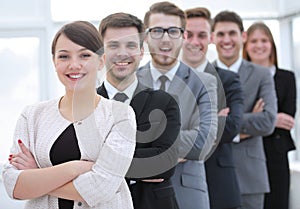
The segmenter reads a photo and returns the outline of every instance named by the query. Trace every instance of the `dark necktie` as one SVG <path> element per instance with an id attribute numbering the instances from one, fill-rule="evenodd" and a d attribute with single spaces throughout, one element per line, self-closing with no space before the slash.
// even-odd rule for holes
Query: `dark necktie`
<path id="1" fill-rule="evenodd" d="M 166 82 L 168 79 L 168 77 L 164 75 L 162 75 L 159 77 L 160 83 L 161 81 L 160 90 L 166 91 Z"/>
<path id="2" fill-rule="evenodd" d="M 124 93 L 119 92 L 117 93 L 116 93 L 114 97 L 112 98 L 117 101 L 124 102 L 128 99 L 128 96 Z"/>

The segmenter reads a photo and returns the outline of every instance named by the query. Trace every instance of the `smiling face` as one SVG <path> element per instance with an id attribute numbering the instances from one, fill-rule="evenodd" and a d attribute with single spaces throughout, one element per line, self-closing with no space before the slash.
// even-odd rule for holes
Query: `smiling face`
<path id="1" fill-rule="evenodd" d="M 135 78 L 135 73 L 143 56 L 143 49 L 140 45 L 140 37 L 137 28 L 133 27 L 125 27 L 121 28 L 108 28 L 105 33 L 103 38 L 104 42 L 104 57 L 107 70 L 107 80 L 113 85 L 117 88 L 120 82 L 131 84 Z"/>
<path id="2" fill-rule="evenodd" d="M 146 34 L 146 38 L 145 40 L 148 45 L 152 58 L 152 62 L 154 66 L 158 69 L 167 71 L 176 65 L 178 56 L 180 52 L 183 40 L 183 35 L 176 39 L 172 38 L 171 39 L 166 31 L 161 39 L 155 39 L 151 38 L 150 34 Z M 155 13 L 150 15 L 149 20 L 149 28 L 160 27 L 166 29 L 172 27 L 182 28 L 180 17 L 173 15 L 167 15 L 160 13 Z"/>
<path id="3" fill-rule="evenodd" d="M 197 17 L 193 18 L 188 18 L 186 21 L 186 30 L 187 32 L 186 37 L 183 43 L 182 52 L 182 58 L 185 63 L 194 68 L 198 67 L 201 64 L 206 60 L 206 55 L 208 48 L 209 43 L 210 45 L 211 39 L 211 32 L 210 34 L 211 27 L 207 19 L 200 17 Z"/>
<path id="4" fill-rule="evenodd" d="M 101 57 L 95 53 L 73 42 L 69 39 L 62 33 L 57 40 L 53 57 L 53 61 L 58 77 L 61 82 L 65 87 L 66 91 L 78 91 L 86 89 L 91 88 L 95 89 L 96 85 L 97 71 L 103 67 L 103 63 Z"/>
<path id="5" fill-rule="evenodd" d="M 216 47 L 217 53 L 218 51 L 218 56 L 221 61 L 228 66 L 230 66 L 235 62 L 237 61 L 240 55 L 240 52 L 244 42 L 245 42 L 247 37 L 245 32 L 241 32 L 241 31 L 237 24 L 233 22 L 217 22 L 214 29 L 213 36 L 213 41 Z"/>
<path id="6" fill-rule="evenodd" d="M 268 37 L 262 30 L 256 29 L 253 33 L 249 34 L 246 47 L 246 50 L 252 62 L 265 66 L 270 66 L 271 64 L 270 58 L 272 50 L 272 45 L 270 40 Z"/>

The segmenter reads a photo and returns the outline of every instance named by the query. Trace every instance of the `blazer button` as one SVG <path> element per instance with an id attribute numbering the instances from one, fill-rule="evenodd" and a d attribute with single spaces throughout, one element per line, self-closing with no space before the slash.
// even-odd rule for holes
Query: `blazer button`
<path id="1" fill-rule="evenodd" d="M 77 125 L 81 125 L 82 123 L 83 122 L 79 121 L 78 120 Z"/>
<path id="2" fill-rule="evenodd" d="M 278 139 L 280 138 L 280 135 L 276 135 L 275 138 Z"/>
<path id="3" fill-rule="evenodd" d="M 78 206 L 82 206 L 82 202 L 78 202 Z"/>

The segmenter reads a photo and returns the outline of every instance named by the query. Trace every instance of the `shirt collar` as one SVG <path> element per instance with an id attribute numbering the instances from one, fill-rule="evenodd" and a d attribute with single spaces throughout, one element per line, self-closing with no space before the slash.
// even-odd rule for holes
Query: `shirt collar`
<path id="1" fill-rule="evenodd" d="M 179 67 L 180 63 L 178 60 L 177 63 L 173 68 L 168 71 L 163 75 L 167 76 L 170 82 L 172 81 Z M 150 70 L 153 80 L 156 82 L 162 74 L 162 73 L 153 66 L 152 62 L 150 62 Z"/>
<path id="2" fill-rule="evenodd" d="M 269 67 L 272 77 L 273 75 L 273 78 L 276 72 L 276 68 L 275 65 L 271 65 L 273 66 Z"/>
<path id="3" fill-rule="evenodd" d="M 207 58 L 204 63 L 200 64 L 198 67 L 194 68 L 191 68 L 194 70 L 198 72 L 204 72 L 205 69 L 208 63 L 208 62 Z"/>
<path id="4" fill-rule="evenodd" d="M 227 69 L 236 73 L 238 73 L 238 71 L 242 63 L 242 59 L 240 56 L 237 61 L 230 66 L 229 67 L 227 66 L 222 62 L 218 59 L 215 61 L 217 61 L 217 65 L 218 67 L 223 69 Z"/>
<path id="5" fill-rule="evenodd" d="M 110 84 L 109 81 L 105 80 L 104 81 L 104 85 L 106 89 L 109 99 L 112 99 L 115 95 L 116 93 L 121 92 L 125 93 L 128 97 L 129 99 L 124 102 L 128 104 L 129 104 L 132 98 L 136 88 L 137 88 L 138 82 L 136 78 L 134 81 L 134 82 L 123 91 L 120 91 Z"/>

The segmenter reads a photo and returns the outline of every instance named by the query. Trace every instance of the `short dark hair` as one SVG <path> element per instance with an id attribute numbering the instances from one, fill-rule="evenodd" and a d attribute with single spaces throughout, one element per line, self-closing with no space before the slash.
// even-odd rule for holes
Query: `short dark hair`
<path id="1" fill-rule="evenodd" d="M 118 12 L 120 13 L 116 13 L 109 15 L 102 20 L 99 26 L 99 31 L 102 42 L 105 35 L 106 30 L 109 28 L 119 28 L 130 27 L 134 27 L 137 29 L 140 36 L 140 46 L 142 47 L 143 45 L 145 28 L 143 23 L 140 19 L 133 15 L 126 13 Z"/>
<path id="2" fill-rule="evenodd" d="M 241 32 L 245 31 L 244 30 L 242 18 L 236 13 L 231 11 L 226 10 L 221 12 L 216 15 L 213 21 L 212 30 L 213 32 L 215 28 L 215 25 L 219 22 L 232 22 L 237 24 Z"/>
<path id="3" fill-rule="evenodd" d="M 195 7 L 197 8 L 193 8 L 185 10 L 186 19 L 193 18 L 197 18 L 197 17 L 206 19 L 209 23 L 211 26 L 212 24 L 211 14 L 210 12 L 207 8 L 203 7 Z"/>
<path id="4" fill-rule="evenodd" d="M 144 17 L 144 21 L 145 27 L 149 27 L 149 19 L 151 14 L 155 14 L 160 13 L 167 15 L 171 15 L 180 17 L 181 25 L 181 26 L 184 30 L 186 25 L 185 14 L 183 10 L 182 10 L 174 4 L 170 2 L 165 1 L 163 2 L 158 2 L 154 4 L 150 7 L 149 11 L 147 11 Z"/>
<path id="5" fill-rule="evenodd" d="M 62 35 L 64 35 L 73 42 L 90 50 L 97 54 L 102 55 L 103 53 L 103 42 L 102 42 L 99 34 L 96 27 L 92 24 L 90 22 L 84 21 L 76 21 L 67 24 L 63 26 L 62 27 L 56 34 L 52 42 L 52 47 L 51 52 L 54 57 L 57 42 L 58 38 Z"/>

